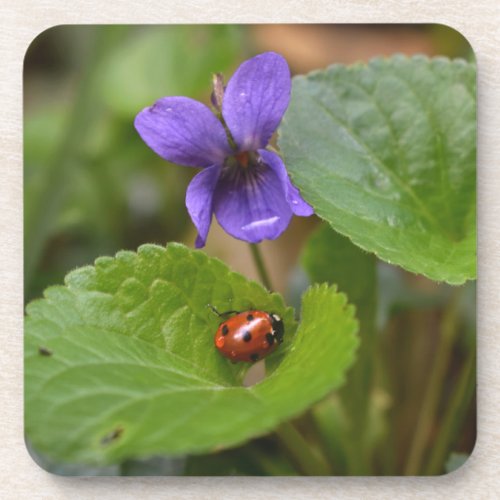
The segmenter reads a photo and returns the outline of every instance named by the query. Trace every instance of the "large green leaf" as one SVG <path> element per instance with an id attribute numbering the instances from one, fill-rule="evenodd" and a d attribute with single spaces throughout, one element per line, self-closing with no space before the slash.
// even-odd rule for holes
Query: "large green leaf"
<path id="1" fill-rule="evenodd" d="M 355 357 L 357 323 L 344 295 L 325 285 L 311 287 L 303 297 L 301 324 L 297 330 L 292 309 L 286 307 L 278 294 L 270 294 L 260 285 L 232 272 L 220 261 L 178 244 L 170 244 L 165 248 L 149 245 L 141 247 L 138 253 L 121 252 L 114 258 L 98 258 L 95 266 L 79 269 L 67 276 L 66 286 L 48 288 L 43 299 L 29 305 L 26 327 L 25 395 L 26 432 L 35 449 L 55 460 L 89 463 L 112 463 L 128 458 L 165 454 L 200 453 L 237 444 L 271 430 L 282 421 L 297 415 L 343 382 L 345 372 Z M 220 356 L 213 345 L 213 336 L 220 320 L 205 306 L 209 303 L 222 310 L 254 307 L 280 314 L 285 322 L 285 342 L 267 361 L 269 375 L 261 382 L 249 388 L 241 385 L 243 365 L 234 365 Z"/>
<path id="2" fill-rule="evenodd" d="M 325 70 L 294 78 L 291 103 L 280 129 L 279 144 L 292 179 L 319 216 L 329 222 L 335 230 L 349 237 L 355 244 L 387 261 L 435 280 L 458 284 L 476 277 L 475 175 L 476 141 L 475 66 L 464 61 L 435 58 L 397 56 L 390 59 L 378 59 L 349 67 L 335 65 Z"/>

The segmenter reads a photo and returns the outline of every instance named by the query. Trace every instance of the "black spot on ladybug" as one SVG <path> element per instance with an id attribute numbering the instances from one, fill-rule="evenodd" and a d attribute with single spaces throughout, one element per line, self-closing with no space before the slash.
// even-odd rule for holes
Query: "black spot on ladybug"
<path id="1" fill-rule="evenodd" d="M 124 431 L 124 427 L 119 426 L 118 427 L 103 437 L 100 442 L 102 446 L 108 445 L 120 438 Z"/>
<path id="2" fill-rule="evenodd" d="M 255 317 L 251 314 L 248 314 L 246 318 L 249 322 L 253 320 L 254 318 Z"/>
<path id="3" fill-rule="evenodd" d="M 243 336 L 243 340 L 246 342 L 250 342 L 252 338 L 251 332 L 250 331 L 246 331 Z"/>
<path id="4" fill-rule="evenodd" d="M 273 334 L 269 332 L 270 333 L 266 333 L 266 339 L 270 347 L 271 346 L 272 346 L 274 342 L 275 339 Z"/>
<path id="5" fill-rule="evenodd" d="M 254 362 L 258 360 L 259 359 L 259 355 L 258 353 L 254 353 L 250 355 L 250 359 Z"/>
<path id="6" fill-rule="evenodd" d="M 43 356 L 52 356 L 53 352 L 45 347 L 40 346 L 38 349 L 39 354 Z"/>
<path id="7" fill-rule="evenodd" d="M 229 331 L 229 329 L 227 325 L 224 325 L 222 328 L 222 335 L 227 335 Z"/>

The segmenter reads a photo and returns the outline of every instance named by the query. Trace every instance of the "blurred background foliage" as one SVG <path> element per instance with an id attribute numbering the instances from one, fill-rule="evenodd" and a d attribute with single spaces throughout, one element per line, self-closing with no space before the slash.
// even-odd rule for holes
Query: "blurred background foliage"
<path id="1" fill-rule="evenodd" d="M 49 284 L 60 281 L 69 269 L 94 260 L 98 255 L 115 253 L 119 248 L 135 248 L 142 242 L 160 242 L 181 239 L 189 221 L 184 207 L 184 193 L 192 171 L 166 167 L 165 163 L 146 147 L 135 131 L 133 121 L 137 112 L 164 95 L 188 95 L 205 99 L 210 95 L 209 83 L 212 70 L 228 71 L 235 65 L 240 54 L 242 34 L 234 27 L 220 27 L 136 28 L 114 27 L 57 27 L 43 33 L 33 42 L 26 56 L 25 73 L 25 280 L 27 300 L 35 297 Z"/>
<path id="2" fill-rule="evenodd" d="M 25 301 L 37 298 L 48 285 L 62 283 L 64 275 L 73 268 L 92 263 L 99 255 L 112 255 L 121 249 L 136 249 L 140 244 L 179 241 L 193 247 L 195 232 L 184 205 L 185 189 L 196 170 L 168 164 L 145 146 L 132 125 L 136 113 L 164 95 L 184 95 L 209 103 L 212 72 L 223 72 L 227 79 L 242 61 L 258 52 L 274 50 L 286 56 L 293 74 L 303 73 L 335 63 L 350 63 L 396 53 L 474 58 L 468 42 L 455 30 L 439 25 L 318 25 L 168 26 L 58 26 L 41 33 L 27 49 L 24 71 L 24 133 Z M 364 473 L 397 474 L 408 472 L 408 458 L 433 358 L 439 354 L 442 317 L 454 293 L 452 289 L 380 262 L 376 264 L 377 311 L 370 311 L 376 332 L 375 341 L 364 357 L 370 359 L 374 389 L 370 397 L 370 468 Z M 475 441 L 475 401 L 473 395 L 454 403 L 453 396 L 467 365 L 475 360 L 475 285 L 468 283 L 457 300 L 458 318 L 443 376 L 444 386 L 430 429 L 433 434 L 440 432 L 450 404 L 461 405 L 461 424 L 452 430 L 447 443 L 457 452 L 470 453 Z M 261 438 L 240 448 L 210 455 L 177 460 L 174 465 L 156 458 L 145 468 L 160 473 L 219 474 L 291 474 L 295 472 L 270 438 Z M 318 218 L 295 218 L 281 239 L 261 245 L 276 290 L 286 295 L 294 306 L 315 270 L 307 276 L 298 259 L 310 234 L 317 228 Z M 342 419 L 334 400 L 327 400 L 299 423 L 307 433 L 322 427 L 328 437 L 325 454 L 332 454 L 339 474 L 354 473 L 334 431 L 329 423 Z M 214 221 L 205 251 L 224 260 L 230 267 L 256 280 L 257 276 L 247 245 L 226 235 Z M 145 467 L 134 463 L 122 466 L 122 473 L 144 472 Z M 60 464 L 44 464 L 60 473 L 75 474 L 75 470 Z M 473 367 L 470 371 L 466 386 L 474 387 Z M 307 419 L 316 419 L 314 426 Z"/>

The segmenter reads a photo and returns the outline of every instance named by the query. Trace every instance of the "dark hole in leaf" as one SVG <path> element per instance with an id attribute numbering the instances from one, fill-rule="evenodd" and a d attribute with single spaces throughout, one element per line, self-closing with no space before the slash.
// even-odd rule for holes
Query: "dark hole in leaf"
<path id="1" fill-rule="evenodd" d="M 108 445 L 114 442 L 118 439 L 120 438 L 124 431 L 124 427 L 119 426 L 118 427 L 103 437 L 100 442 L 102 446 Z"/>
<path id="2" fill-rule="evenodd" d="M 38 349 L 39 354 L 43 356 L 52 356 L 53 352 L 47 348 L 42 346 L 41 345 Z"/>

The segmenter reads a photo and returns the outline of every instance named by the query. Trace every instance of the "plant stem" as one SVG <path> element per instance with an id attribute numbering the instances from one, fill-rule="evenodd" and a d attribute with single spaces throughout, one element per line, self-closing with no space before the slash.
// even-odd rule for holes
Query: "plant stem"
<path id="1" fill-rule="evenodd" d="M 329 475 L 331 472 L 327 463 L 324 458 L 315 453 L 293 424 L 289 422 L 285 422 L 278 427 L 275 431 L 277 436 L 290 455 L 292 460 L 304 475 L 314 476 Z M 260 249 L 257 244 L 250 244 L 252 255 L 261 280 L 264 285 L 268 290 L 272 290 L 270 279 L 264 264 Z"/>
<path id="2" fill-rule="evenodd" d="M 346 383 L 339 392 L 344 406 L 348 415 L 349 423 L 346 427 L 346 431 L 349 435 L 348 457 L 348 474 L 353 475 L 370 475 L 372 471 L 372 460 L 373 450 L 368 445 L 368 435 L 371 430 L 371 423 L 369 419 L 369 413 L 373 404 L 373 394 L 375 373 L 374 365 L 377 336 L 376 332 L 375 321 L 377 302 L 377 277 L 375 255 L 364 259 L 359 263 L 363 265 L 363 285 L 349 287 L 342 289 L 349 295 L 349 301 L 356 306 L 356 316 L 359 322 L 359 333 L 360 345 L 357 351 L 357 359 L 347 375 Z"/>
<path id="3" fill-rule="evenodd" d="M 304 475 L 313 476 L 322 476 L 331 474 L 330 468 L 323 457 L 313 451 L 309 445 L 293 424 L 289 422 L 285 422 L 278 427 L 275 432 L 280 441 L 290 454 L 292 460 Z"/>
<path id="4" fill-rule="evenodd" d="M 450 401 L 442 421 L 436 442 L 433 447 L 427 465 L 424 470 L 426 475 L 438 474 L 443 471 L 443 465 L 449 452 L 454 439 L 464 421 L 476 384 L 475 370 L 476 362 L 476 354 L 475 349 L 471 349 L 468 357 L 465 362 L 458 380 L 456 389 Z"/>
<path id="5" fill-rule="evenodd" d="M 290 454 L 293 461 L 299 468 L 303 474 L 312 476 L 329 475 L 331 472 L 326 461 L 312 450 L 309 445 L 293 424 L 289 422 L 285 422 L 278 427 L 275 432 L 280 441 Z M 272 290 L 271 283 L 261 255 L 260 248 L 255 244 L 250 244 L 253 258 L 261 280 L 264 285 L 268 290 Z"/>
<path id="6" fill-rule="evenodd" d="M 314 405 L 309 411 L 313 421 L 312 426 L 322 453 L 325 457 L 336 475 L 348 475 L 348 461 L 351 448 L 351 439 L 349 434 L 345 430 L 348 426 L 348 417 L 338 395 L 331 395 L 318 404 Z"/>
<path id="7" fill-rule="evenodd" d="M 444 312 L 444 316 L 441 323 L 439 343 L 437 349 L 421 407 L 414 436 L 405 470 L 405 475 L 416 475 L 420 473 L 422 462 L 429 438 L 432 427 L 434 424 L 438 404 L 441 396 L 447 368 L 448 368 L 452 349 L 457 333 L 457 312 L 460 294 L 464 287 L 456 287 L 453 291 L 452 296 Z"/>
<path id="8" fill-rule="evenodd" d="M 250 244 L 251 252 L 252 250 L 252 255 L 261 280 L 265 287 L 270 291 L 272 291 L 271 283 L 266 269 L 263 261 L 260 249 L 257 244 Z"/>

